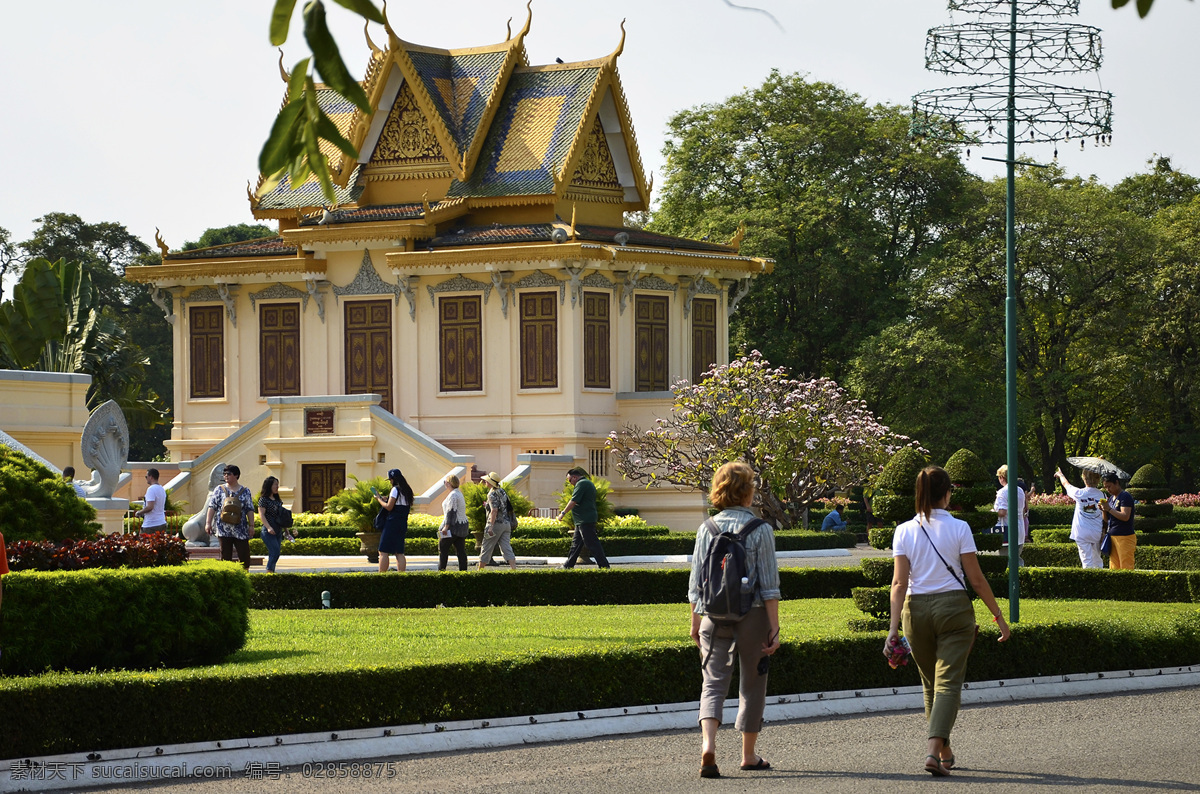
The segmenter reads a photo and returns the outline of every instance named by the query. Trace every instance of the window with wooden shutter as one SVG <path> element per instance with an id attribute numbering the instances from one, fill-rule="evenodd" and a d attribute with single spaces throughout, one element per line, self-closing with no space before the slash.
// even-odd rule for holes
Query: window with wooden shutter
<path id="1" fill-rule="evenodd" d="M 462 297 L 440 297 L 439 302 L 440 340 L 440 370 L 439 389 L 444 392 L 465 391 L 479 391 L 483 390 L 482 375 L 482 299 L 478 296 Z"/>
<path id="2" fill-rule="evenodd" d="M 520 308 L 520 323 L 521 389 L 557 388 L 558 341 L 557 336 L 557 292 L 521 293 L 518 299 Z"/>
<path id="3" fill-rule="evenodd" d="M 300 394 L 300 303 L 287 303 L 283 304 L 262 304 L 259 308 L 260 332 L 259 338 L 260 392 L 261 396 L 291 396 Z"/>
<path id="4" fill-rule="evenodd" d="M 611 295 L 607 293 L 595 292 L 584 292 L 584 387 L 589 388 L 611 389 L 610 364 L 610 317 Z"/>
<path id="5" fill-rule="evenodd" d="M 636 295 L 635 300 L 635 390 L 639 392 L 650 391 L 664 391 L 669 388 L 668 379 L 668 321 L 669 297 L 663 296 Z"/>
<path id="6" fill-rule="evenodd" d="M 692 371 L 691 382 L 696 385 L 704 379 L 704 373 L 716 363 L 717 349 L 717 313 L 717 300 L 697 298 L 693 300 L 691 311 L 692 325 Z"/>
<path id="7" fill-rule="evenodd" d="M 220 398 L 224 396 L 224 374 L 223 329 L 224 308 L 220 306 L 192 306 L 189 310 L 190 394 L 191 398 Z"/>
<path id="8" fill-rule="evenodd" d="M 393 411 L 392 395 L 391 304 L 388 300 L 372 301 L 349 301 L 345 302 L 346 394 L 376 393 L 381 395 L 380 407 L 389 412 Z"/>

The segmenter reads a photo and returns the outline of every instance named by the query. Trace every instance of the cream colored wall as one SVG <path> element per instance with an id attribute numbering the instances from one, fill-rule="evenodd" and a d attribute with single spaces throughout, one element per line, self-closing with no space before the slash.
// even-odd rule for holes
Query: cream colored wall
<path id="1" fill-rule="evenodd" d="M 89 415 L 86 404 L 86 395 L 91 383 L 90 375 L 26 371 L 0 370 L 0 405 L 4 405 L 0 417 L 0 428 L 59 468 L 75 466 L 77 479 L 90 479 L 90 471 L 83 465 L 81 451 L 81 433 Z"/>

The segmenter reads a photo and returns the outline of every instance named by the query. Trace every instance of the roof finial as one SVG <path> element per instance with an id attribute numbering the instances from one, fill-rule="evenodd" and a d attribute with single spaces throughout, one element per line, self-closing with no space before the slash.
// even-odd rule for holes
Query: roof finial
<path id="1" fill-rule="evenodd" d="M 384 20 L 384 24 L 385 28 L 388 33 L 390 38 L 399 41 L 399 37 L 392 28 L 387 14 L 387 0 L 383 0 L 382 9 L 382 13 Z"/>
<path id="2" fill-rule="evenodd" d="M 572 201 L 572 212 L 571 223 L 569 231 L 569 239 L 575 239 L 576 235 L 576 203 Z"/>
<path id="3" fill-rule="evenodd" d="M 626 36 L 625 27 L 625 19 L 623 19 L 620 25 L 621 31 L 621 38 L 616 50 L 608 57 L 613 60 L 622 54 Z"/>
<path id="4" fill-rule="evenodd" d="M 290 82 L 290 77 L 283 64 L 284 54 L 282 47 L 279 47 L 279 62 L 278 62 L 281 78 L 286 86 Z"/>
<path id="5" fill-rule="evenodd" d="M 463 151 L 461 158 L 461 162 L 460 166 L 462 174 L 462 180 L 466 180 L 469 176 L 467 167 L 468 161 L 468 151 Z"/>
<path id="6" fill-rule="evenodd" d="M 527 7 L 527 19 L 522 29 L 517 36 L 523 37 L 529 33 L 532 19 L 532 0 L 528 0 Z"/>
<path id="7" fill-rule="evenodd" d="M 428 199 L 428 191 L 425 191 L 422 196 L 423 215 L 427 218 L 430 212 L 430 205 Z"/>
<path id="8" fill-rule="evenodd" d="M 740 251 L 740 246 L 744 238 L 746 231 L 746 226 L 744 221 L 742 221 L 734 235 L 727 244 L 728 246 Z"/>
<path id="9" fill-rule="evenodd" d="M 156 227 L 155 241 L 161 252 L 162 257 L 165 259 L 169 252 L 169 247 L 162 238 L 158 227 Z"/>
<path id="10" fill-rule="evenodd" d="M 258 202 L 249 180 L 247 180 L 246 189 L 247 197 L 252 209 L 256 208 Z"/>
<path id="11" fill-rule="evenodd" d="M 364 35 L 369 48 L 371 51 L 373 56 L 378 56 L 382 54 L 382 51 L 373 42 L 369 34 L 369 21 L 364 23 Z"/>
<path id="12" fill-rule="evenodd" d="M 654 173 L 655 172 L 651 171 L 648 185 L 647 190 L 647 199 L 649 200 L 651 194 L 653 189 L 654 183 Z"/>
<path id="13" fill-rule="evenodd" d="M 511 40 L 512 36 L 511 31 L 511 27 L 512 17 L 509 17 L 506 23 L 506 41 Z"/>

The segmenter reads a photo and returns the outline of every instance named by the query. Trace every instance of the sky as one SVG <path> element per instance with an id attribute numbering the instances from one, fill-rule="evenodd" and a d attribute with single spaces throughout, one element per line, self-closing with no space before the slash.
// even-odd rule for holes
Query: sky
<path id="1" fill-rule="evenodd" d="M 213 227 L 252 221 L 245 186 L 257 179 L 256 157 L 284 94 L 276 50 L 267 41 L 271 1 L 58 0 L 54 2 L 0 1 L 0 73 L 4 78 L 0 146 L 5 155 L 6 187 L 0 191 L 0 223 L 17 242 L 30 237 L 41 214 L 55 211 L 79 214 L 86 223 L 119 222 L 152 246 L 156 226 L 173 249 Z M 532 27 L 525 44 L 533 64 L 594 59 L 615 50 L 624 18 L 628 37 L 618 63 L 644 163 L 661 186 L 662 149 L 668 119 L 678 110 L 715 102 L 760 84 L 773 68 L 836 84 L 872 103 L 910 104 L 912 94 L 928 88 L 971 83 L 924 70 L 925 33 L 931 27 L 974 19 L 947 11 L 945 0 L 736 0 L 771 12 L 778 26 L 765 14 L 732 8 L 728 0 L 534 0 Z M 1100 73 L 1061 77 L 1059 83 L 1114 92 L 1114 127 L 1111 147 L 1060 147 L 1060 161 L 1070 173 L 1093 174 L 1109 185 L 1141 170 L 1155 153 L 1170 156 L 1178 169 L 1200 176 L 1200 105 L 1191 55 L 1200 27 L 1200 2 L 1158 0 L 1147 19 L 1138 18 L 1132 4 L 1114 11 L 1109 0 L 1082 0 L 1077 22 L 1102 29 L 1105 59 Z M 521 0 L 462 0 L 420 3 L 392 0 L 387 13 L 397 34 L 410 42 L 441 47 L 470 47 L 502 41 L 509 16 L 516 31 L 527 15 Z M 349 68 L 360 77 L 368 56 L 360 19 L 328 1 L 330 22 Z M 973 152 L 969 167 L 988 177 L 1000 171 L 978 155 L 1003 156 L 1000 146 Z M 307 54 L 296 23 L 284 53 L 288 68 Z M 1042 162 L 1050 159 L 1052 147 L 1044 144 L 1021 150 Z M 383 47 L 387 34 L 373 24 L 372 37 Z"/>

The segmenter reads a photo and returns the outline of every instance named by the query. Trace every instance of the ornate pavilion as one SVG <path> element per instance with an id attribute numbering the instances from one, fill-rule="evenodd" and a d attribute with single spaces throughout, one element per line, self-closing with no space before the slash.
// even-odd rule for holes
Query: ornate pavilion
<path id="1" fill-rule="evenodd" d="M 319 89 L 319 103 L 360 153 L 356 160 L 329 148 L 339 204 L 326 207 L 317 180 L 269 185 L 261 178 L 249 197 L 254 218 L 276 220 L 280 232 L 271 238 L 183 252 L 164 251 L 162 265 L 128 269 L 127 279 L 148 284 L 174 326 L 175 414 L 168 450 L 184 471 L 175 484 L 193 505 L 202 503 L 209 466 L 237 462 L 251 487 L 274 474 L 296 509 L 316 509 L 351 476 L 370 477 L 400 466 L 426 503 L 437 496 L 446 473 L 495 470 L 520 482 L 537 504 L 547 506 L 571 464 L 611 478 L 603 445 L 608 432 L 626 424 L 645 426 L 671 408 L 669 386 L 728 359 L 728 320 L 753 277 L 772 268 L 772 261 L 739 256 L 740 233 L 729 245 L 671 237 L 625 226 L 623 213 L 648 209 L 651 198 L 617 64 L 625 40 L 605 58 L 531 66 L 525 51 L 530 20 L 498 45 L 446 50 L 406 43 L 389 26 L 386 50 L 372 44 L 363 84 L 374 112 L 366 115 L 329 89 Z M 615 502 L 638 507 L 652 520 L 692 526 L 704 507 L 698 494 L 625 487 L 614 482 Z"/>

